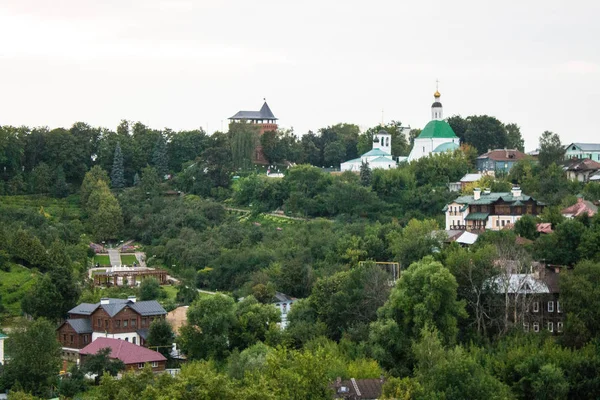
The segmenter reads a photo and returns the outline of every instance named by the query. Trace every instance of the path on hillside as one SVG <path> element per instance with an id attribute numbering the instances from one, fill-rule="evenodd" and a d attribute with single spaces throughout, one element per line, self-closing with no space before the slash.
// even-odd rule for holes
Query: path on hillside
<path id="1" fill-rule="evenodd" d="M 108 249 L 108 253 L 110 261 L 112 267 L 120 267 L 121 265 L 121 261 L 120 254 L 119 250 L 115 249 Z"/>
<path id="2" fill-rule="evenodd" d="M 273 212 L 269 213 L 261 213 L 265 215 L 269 215 L 286 219 L 302 221 L 307 221 L 311 219 L 309 218 L 294 217 L 283 214 L 280 214 Z M 224 207 L 226 211 L 231 211 L 243 213 L 251 213 L 251 210 L 242 209 L 229 207 Z"/>

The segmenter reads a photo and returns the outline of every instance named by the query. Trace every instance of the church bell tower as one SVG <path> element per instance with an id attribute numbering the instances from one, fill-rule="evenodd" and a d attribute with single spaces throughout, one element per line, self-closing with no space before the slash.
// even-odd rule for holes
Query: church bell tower
<path id="1" fill-rule="evenodd" d="M 432 120 L 443 120 L 443 109 L 442 104 L 440 101 L 441 94 L 440 94 L 436 83 L 436 91 L 434 94 L 434 102 L 431 107 L 432 116 L 431 117 Z"/>

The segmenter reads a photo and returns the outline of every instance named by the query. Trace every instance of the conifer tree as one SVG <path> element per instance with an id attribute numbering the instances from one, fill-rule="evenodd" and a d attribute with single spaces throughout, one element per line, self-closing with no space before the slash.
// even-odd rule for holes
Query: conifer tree
<path id="1" fill-rule="evenodd" d="M 164 138 L 161 133 L 155 145 L 152 159 L 152 163 L 162 180 L 168 173 L 168 157 L 166 145 Z"/>
<path id="2" fill-rule="evenodd" d="M 371 184 L 372 173 L 368 162 L 364 162 L 361 164 L 360 175 L 360 182 L 362 186 L 370 186 Z"/>
<path id="3" fill-rule="evenodd" d="M 111 186 L 114 188 L 121 188 L 125 187 L 124 168 L 123 161 L 123 157 L 121 149 L 120 142 L 117 142 L 114 154 L 113 164 L 111 174 Z"/>

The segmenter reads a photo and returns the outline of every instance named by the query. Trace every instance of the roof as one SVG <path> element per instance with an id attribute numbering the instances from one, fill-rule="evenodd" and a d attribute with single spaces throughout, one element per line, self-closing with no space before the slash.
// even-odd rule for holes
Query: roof
<path id="1" fill-rule="evenodd" d="M 482 192 L 479 200 L 475 200 L 473 195 L 460 196 L 453 201 L 453 203 L 473 205 L 487 205 L 492 204 L 501 199 L 502 200 L 508 203 L 512 203 L 517 201 L 524 202 L 531 200 L 535 202 L 540 205 L 544 205 L 545 204 L 536 200 L 530 196 L 522 194 L 521 196 L 515 197 L 509 192 L 492 192 L 488 194 Z"/>
<path id="2" fill-rule="evenodd" d="M 443 143 L 437 146 L 433 151 L 434 152 L 438 152 L 453 151 L 460 148 L 461 147 L 457 144 L 452 142 L 446 142 L 448 143 Z"/>
<path id="3" fill-rule="evenodd" d="M 467 231 L 463 231 L 462 235 L 459 236 L 455 241 L 458 243 L 463 244 L 470 245 L 474 244 L 477 240 L 479 235 Z"/>
<path id="4" fill-rule="evenodd" d="M 272 300 L 272 303 L 284 302 L 288 302 L 298 300 L 285 294 L 280 292 L 276 292 Z"/>
<path id="5" fill-rule="evenodd" d="M 465 220 L 485 220 L 489 217 L 489 213 L 477 212 L 473 213 L 469 213 L 465 218 Z"/>
<path id="6" fill-rule="evenodd" d="M 145 328 L 144 329 L 140 329 L 136 331 L 136 332 L 142 339 L 147 340 L 149 335 L 149 329 Z"/>
<path id="7" fill-rule="evenodd" d="M 123 340 L 101 337 L 99 337 L 89 345 L 80 350 L 80 354 L 87 355 L 95 354 L 102 349 L 107 348 L 111 348 L 110 358 L 122 360 L 124 364 L 134 364 L 151 362 L 166 361 L 166 358 L 160 353 L 132 343 Z"/>
<path id="8" fill-rule="evenodd" d="M 378 148 L 375 148 L 365 153 L 360 157 L 371 157 L 378 156 L 376 157 L 383 156 L 391 156 L 391 154 Z"/>
<path id="9" fill-rule="evenodd" d="M 3 339 L 9 338 L 8 337 L 8 336 L 4 334 L 0 333 L 0 340 Z"/>
<path id="10" fill-rule="evenodd" d="M 598 207 L 591 202 L 583 199 L 584 198 L 578 198 L 578 202 L 573 205 L 562 210 L 561 214 L 565 215 L 578 216 L 587 213 L 590 217 L 594 215 L 598 212 Z"/>
<path id="11" fill-rule="evenodd" d="M 550 290 L 547 284 L 541 280 L 537 278 L 532 274 L 511 274 L 508 278 L 503 274 L 492 279 L 491 284 L 492 289 L 495 289 L 497 293 L 509 293 L 532 294 L 550 293 Z"/>
<path id="12" fill-rule="evenodd" d="M 251 120 L 277 120 L 277 119 L 272 112 L 265 101 L 263 105 L 259 111 L 240 111 L 233 116 L 228 119 Z"/>
<path id="13" fill-rule="evenodd" d="M 478 159 L 490 159 L 496 161 L 516 161 L 527 158 L 528 155 L 516 149 L 495 149 L 483 154 L 478 157 Z"/>
<path id="14" fill-rule="evenodd" d="M 381 156 L 371 160 L 370 163 L 387 162 L 385 163 L 394 162 L 394 160 L 388 156 L 389 157 Z"/>
<path id="15" fill-rule="evenodd" d="M 156 300 L 142 301 L 135 301 L 127 299 L 116 299 L 110 298 L 108 304 L 104 304 L 98 303 L 94 304 L 88 303 L 81 303 L 69 311 L 69 314 L 90 315 L 99 307 L 104 309 L 108 313 L 110 317 L 114 316 L 126 307 L 129 307 L 142 316 L 157 315 L 165 315 L 166 311 Z"/>
<path id="16" fill-rule="evenodd" d="M 360 379 L 350 378 L 352 379 L 339 382 L 336 386 L 336 393 L 343 396 L 343 398 L 360 399 L 366 400 L 377 399 L 381 397 L 382 393 L 383 381 L 379 379 Z"/>
<path id="17" fill-rule="evenodd" d="M 536 226 L 536 231 L 540 233 L 548 233 L 548 234 L 553 232 L 551 223 L 538 223 Z"/>
<path id="18" fill-rule="evenodd" d="M 86 318 L 79 318 L 75 319 L 69 319 L 64 322 L 67 323 L 74 329 L 76 333 L 80 334 L 87 333 L 91 333 L 93 332 L 91 320 Z"/>
<path id="19" fill-rule="evenodd" d="M 600 151 L 600 143 L 572 143 L 565 147 L 566 151 L 567 150 L 574 145 L 576 146 L 583 151 Z"/>
<path id="20" fill-rule="evenodd" d="M 479 173 L 475 173 L 473 174 L 467 174 L 462 177 L 464 178 L 461 178 L 460 182 L 465 183 L 471 182 L 475 182 L 479 180 L 483 177 L 483 175 Z"/>
<path id="21" fill-rule="evenodd" d="M 458 138 L 448 123 L 444 121 L 436 120 L 431 120 L 425 127 L 417 138 L 417 139 L 430 138 Z"/>
<path id="22" fill-rule="evenodd" d="M 600 170 L 600 163 L 597 162 L 590 159 L 572 159 L 566 160 L 563 164 L 563 169 L 567 171 L 596 171 Z"/>

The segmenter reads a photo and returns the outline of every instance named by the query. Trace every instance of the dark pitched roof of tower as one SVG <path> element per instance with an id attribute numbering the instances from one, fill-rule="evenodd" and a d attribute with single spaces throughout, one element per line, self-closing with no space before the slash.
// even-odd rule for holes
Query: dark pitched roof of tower
<path id="1" fill-rule="evenodd" d="M 277 120 L 277 119 L 272 112 L 265 100 L 263 105 L 259 111 L 240 111 L 233 116 L 228 119 L 252 120 Z"/>

